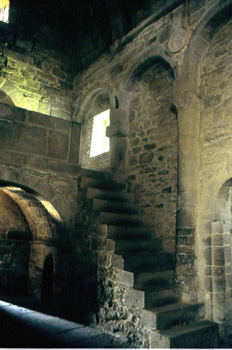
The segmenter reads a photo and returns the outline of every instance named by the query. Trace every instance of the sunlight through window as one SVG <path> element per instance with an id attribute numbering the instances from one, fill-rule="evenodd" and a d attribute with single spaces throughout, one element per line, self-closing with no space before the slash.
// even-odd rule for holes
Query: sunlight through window
<path id="1" fill-rule="evenodd" d="M 0 21 L 5 22 L 7 23 L 9 19 L 9 10 L 10 0 L 0 0 Z"/>
<path id="2" fill-rule="evenodd" d="M 106 135 L 106 128 L 109 124 L 109 114 L 110 110 L 107 110 L 97 115 L 93 118 L 93 122 L 92 139 L 91 146 L 90 157 L 93 157 L 103 153 L 109 151 L 109 139 Z"/>

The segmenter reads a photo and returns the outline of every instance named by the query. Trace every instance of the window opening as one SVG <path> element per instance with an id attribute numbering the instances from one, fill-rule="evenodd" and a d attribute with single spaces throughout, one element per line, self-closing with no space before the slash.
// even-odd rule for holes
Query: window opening
<path id="1" fill-rule="evenodd" d="M 10 0 L 0 0 L 0 21 L 5 22 L 7 23 L 9 19 L 9 12 Z"/>
<path id="2" fill-rule="evenodd" d="M 97 115 L 93 118 L 92 141 L 91 144 L 90 157 L 93 157 L 103 153 L 109 151 L 109 139 L 106 135 L 106 128 L 110 123 L 109 117 L 110 113 L 109 109 Z"/>

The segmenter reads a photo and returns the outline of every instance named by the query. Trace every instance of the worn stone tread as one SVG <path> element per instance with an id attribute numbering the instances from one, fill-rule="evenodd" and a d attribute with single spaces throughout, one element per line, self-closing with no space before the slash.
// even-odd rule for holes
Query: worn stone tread
<path id="1" fill-rule="evenodd" d="M 179 327 L 175 327 L 165 330 L 160 331 L 160 334 L 164 336 L 166 336 L 170 338 L 176 338 L 186 334 L 197 332 L 199 330 L 201 330 L 210 327 L 216 327 L 219 325 L 216 323 L 211 321 L 205 320 L 200 322 L 199 322 L 183 326 Z"/>
<path id="2" fill-rule="evenodd" d="M 130 203 L 134 203 L 135 201 L 135 197 L 134 193 L 122 192 L 117 192 L 109 190 L 100 189 L 92 187 L 88 187 L 90 188 L 87 188 L 87 197 L 88 199 L 92 199 L 95 198 L 108 200 L 117 202 Z"/>
<path id="3" fill-rule="evenodd" d="M 147 310 L 155 312 L 156 314 L 163 313 L 167 312 L 168 313 L 171 311 L 175 311 L 181 309 L 188 309 L 189 307 L 193 307 L 197 306 L 199 307 L 205 305 L 202 303 L 185 303 L 179 302 L 177 303 L 168 305 L 160 307 L 148 308 Z"/>

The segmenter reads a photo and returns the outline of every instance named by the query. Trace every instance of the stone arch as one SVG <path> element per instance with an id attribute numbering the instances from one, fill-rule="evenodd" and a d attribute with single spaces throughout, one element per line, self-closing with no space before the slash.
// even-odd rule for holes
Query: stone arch
<path id="1" fill-rule="evenodd" d="M 2 90 L 0 90 L 0 103 L 9 104 L 7 105 L 14 106 L 14 103 L 10 97 Z"/>
<path id="2" fill-rule="evenodd" d="M 208 285 L 208 289 L 206 293 L 211 296 L 211 316 L 213 320 L 223 325 L 223 328 L 227 327 L 231 320 L 232 285 L 231 281 L 232 272 L 231 259 L 232 261 L 231 250 L 230 234 L 231 228 L 231 198 L 232 178 L 226 180 L 217 193 L 215 204 L 215 214 L 211 218 L 211 240 L 210 251 L 211 261 L 207 269 L 212 271 L 208 278 L 212 281 Z"/>
<path id="3" fill-rule="evenodd" d="M 1 90 L 5 93 L 16 107 L 25 108 L 27 108 L 27 100 L 20 90 L 7 80 L 4 80 L 4 81 L 1 86 Z"/>
<path id="4" fill-rule="evenodd" d="M 136 80 L 140 78 L 143 73 L 154 65 L 159 63 L 163 67 L 168 71 L 171 78 L 175 79 L 175 75 L 176 63 L 173 59 L 165 55 L 162 48 L 158 47 L 158 48 L 149 49 L 137 59 L 131 67 L 129 71 L 123 84 L 122 90 L 118 93 L 119 104 L 125 109 L 127 109 L 129 105 L 130 93 Z M 172 101 L 170 101 L 170 109 L 172 104 Z"/>
<path id="5" fill-rule="evenodd" d="M 14 185 L 6 181 L 0 181 L 0 196 L 2 204 L 7 203 L 6 212 L 11 216 L 13 210 L 13 218 L 14 222 L 9 224 L 9 221 L 3 224 L 1 228 L 1 245 L 7 249 L 10 247 L 14 247 L 10 256 L 8 266 L 12 262 L 11 272 L 8 273 L 8 267 L 4 266 L 7 276 L 7 280 L 10 287 L 8 289 L 4 286 L 6 294 L 12 290 L 11 285 L 15 285 L 14 280 L 19 281 L 18 277 L 13 279 L 14 275 L 22 277 L 18 283 L 20 288 L 15 287 L 14 294 L 23 293 L 23 295 L 29 294 L 37 299 L 47 302 L 52 298 L 53 294 L 53 269 L 55 263 L 57 263 L 57 242 L 65 242 L 63 233 L 64 233 L 63 223 L 58 213 L 49 201 L 44 198 L 39 194 L 25 186 L 23 190 L 18 184 Z M 23 248 L 25 252 L 23 256 L 22 261 L 18 258 Z M 52 263 L 51 258 L 45 259 L 52 254 Z M 18 266 L 14 261 L 19 261 Z M 10 203 L 7 202 L 9 197 Z"/>
<path id="6" fill-rule="evenodd" d="M 123 85 L 124 85 L 124 90 L 129 91 L 132 87 L 134 83 L 135 79 L 139 78 L 139 76 L 153 65 L 159 63 L 169 71 L 172 78 L 175 78 L 175 68 L 176 64 L 174 60 L 172 58 L 168 57 L 164 54 L 163 53 L 162 49 L 156 48 L 157 49 L 152 49 L 146 52 L 142 55 L 139 58 L 132 66 L 129 71 L 127 75 L 127 78 Z"/>
<path id="7" fill-rule="evenodd" d="M 220 4 L 215 4 L 201 19 L 198 25 L 190 39 L 187 49 L 184 56 L 184 63 L 182 69 L 182 73 L 187 74 L 187 78 L 191 74 L 192 77 L 191 82 L 194 88 L 196 89 L 200 80 L 200 63 L 203 56 L 208 47 L 209 43 L 216 32 L 232 15 L 232 0 L 228 0 L 227 2 L 220 2 Z"/>
<path id="8" fill-rule="evenodd" d="M 1 245 L 7 253 L 4 261 L 3 270 L 6 278 L 1 279 L 1 292 L 6 294 L 11 293 L 15 295 L 20 294 L 24 295 L 28 293 L 28 286 L 30 286 L 30 292 L 33 293 L 38 289 L 35 285 L 40 283 L 41 276 L 38 273 L 38 268 L 40 268 L 40 261 L 48 250 L 54 249 L 53 247 L 57 239 L 57 225 L 53 220 L 49 212 L 52 209 L 46 207 L 41 198 L 32 191 L 27 192 L 20 188 L 1 182 L 2 187 L 0 187 L 1 209 L 3 209 L 3 214 L 1 217 L 1 230 L 0 235 L 1 241 Z"/>
<path id="9" fill-rule="evenodd" d="M 176 225 L 175 218 L 171 213 L 176 211 L 176 191 L 177 185 L 176 181 L 177 157 L 177 111 L 173 112 L 174 109 L 172 100 L 173 92 L 173 84 L 175 77 L 175 61 L 165 60 L 161 51 L 153 49 L 142 55 L 138 61 L 131 68 L 124 83 L 123 88 L 127 101 L 124 105 L 123 111 L 126 115 L 125 119 L 129 125 L 128 137 L 124 137 L 126 151 L 124 151 L 126 162 L 125 166 L 129 175 L 128 180 L 130 188 L 135 191 L 140 201 L 140 207 L 146 215 L 149 224 L 157 229 L 155 235 L 163 238 L 166 243 L 165 249 L 167 248 L 172 253 L 175 248 L 175 243 Z M 162 173 L 161 167 L 167 169 L 173 168 L 167 171 L 163 178 L 156 175 Z M 169 190 L 162 188 L 162 181 L 165 181 Z M 168 210 L 172 217 L 168 224 Z M 119 93 L 119 106 L 122 105 Z M 162 195 L 167 191 L 171 191 L 166 195 Z M 171 205 L 170 202 L 171 195 L 173 200 Z M 155 199 L 150 201 L 151 195 Z M 160 188 L 158 189 L 155 194 L 155 188 Z"/>
<path id="10" fill-rule="evenodd" d="M 73 116 L 73 120 L 74 120 L 82 124 L 84 122 L 86 114 L 96 96 L 102 93 L 108 93 L 110 100 L 110 108 L 114 108 L 115 104 L 114 98 L 114 94 L 112 86 L 106 86 L 102 83 L 101 85 L 96 83 L 94 87 L 93 85 L 92 91 L 87 93 L 81 100 L 76 107 Z"/>
<path id="11" fill-rule="evenodd" d="M 18 206 L 22 212 L 25 217 L 31 231 L 33 240 L 50 240 L 55 238 L 55 227 L 52 223 L 51 219 L 46 209 L 36 197 L 18 188 L 9 187 L 1 188 L 1 190 L 11 198 Z"/>
<path id="12" fill-rule="evenodd" d="M 111 151 L 103 153 L 95 157 L 90 158 L 90 154 L 92 135 L 93 119 L 95 116 L 108 109 L 111 110 L 116 108 L 116 102 L 114 94 L 112 93 L 112 89 L 108 89 L 101 87 L 93 89 L 91 93 L 89 93 L 82 103 L 79 112 L 77 113 L 77 117 L 78 121 L 82 124 L 81 132 L 80 153 L 82 157 L 81 161 L 82 167 L 90 169 L 99 169 L 108 168 L 110 163 L 110 153 Z"/>
<path id="13" fill-rule="evenodd" d="M 69 222 L 70 219 L 69 214 L 69 209 L 63 199 L 55 190 L 50 184 L 29 173 L 26 173 L 20 169 L 16 168 L 10 168 L 0 167 L 0 182 L 4 182 L 11 185 L 27 189 L 32 189 L 41 195 L 51 203 L 57 211 L 61 217 L 61 218 L 65 224 Z"/>

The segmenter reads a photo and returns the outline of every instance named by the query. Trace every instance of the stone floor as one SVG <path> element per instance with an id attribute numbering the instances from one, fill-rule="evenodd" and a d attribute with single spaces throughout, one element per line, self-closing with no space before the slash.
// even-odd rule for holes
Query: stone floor
<path id="1" fill-rule="evenodd" d="M 30 310 L 24 307 L 15 305 L 9 302 L 0 301 L 0 330 L 1 328 L 0 345 L 1 348 L 128 348 L 128 344 L 121 340 L 94 328 L 89 327 L 60 318 L 44 314 L 36 311 Z"/>

